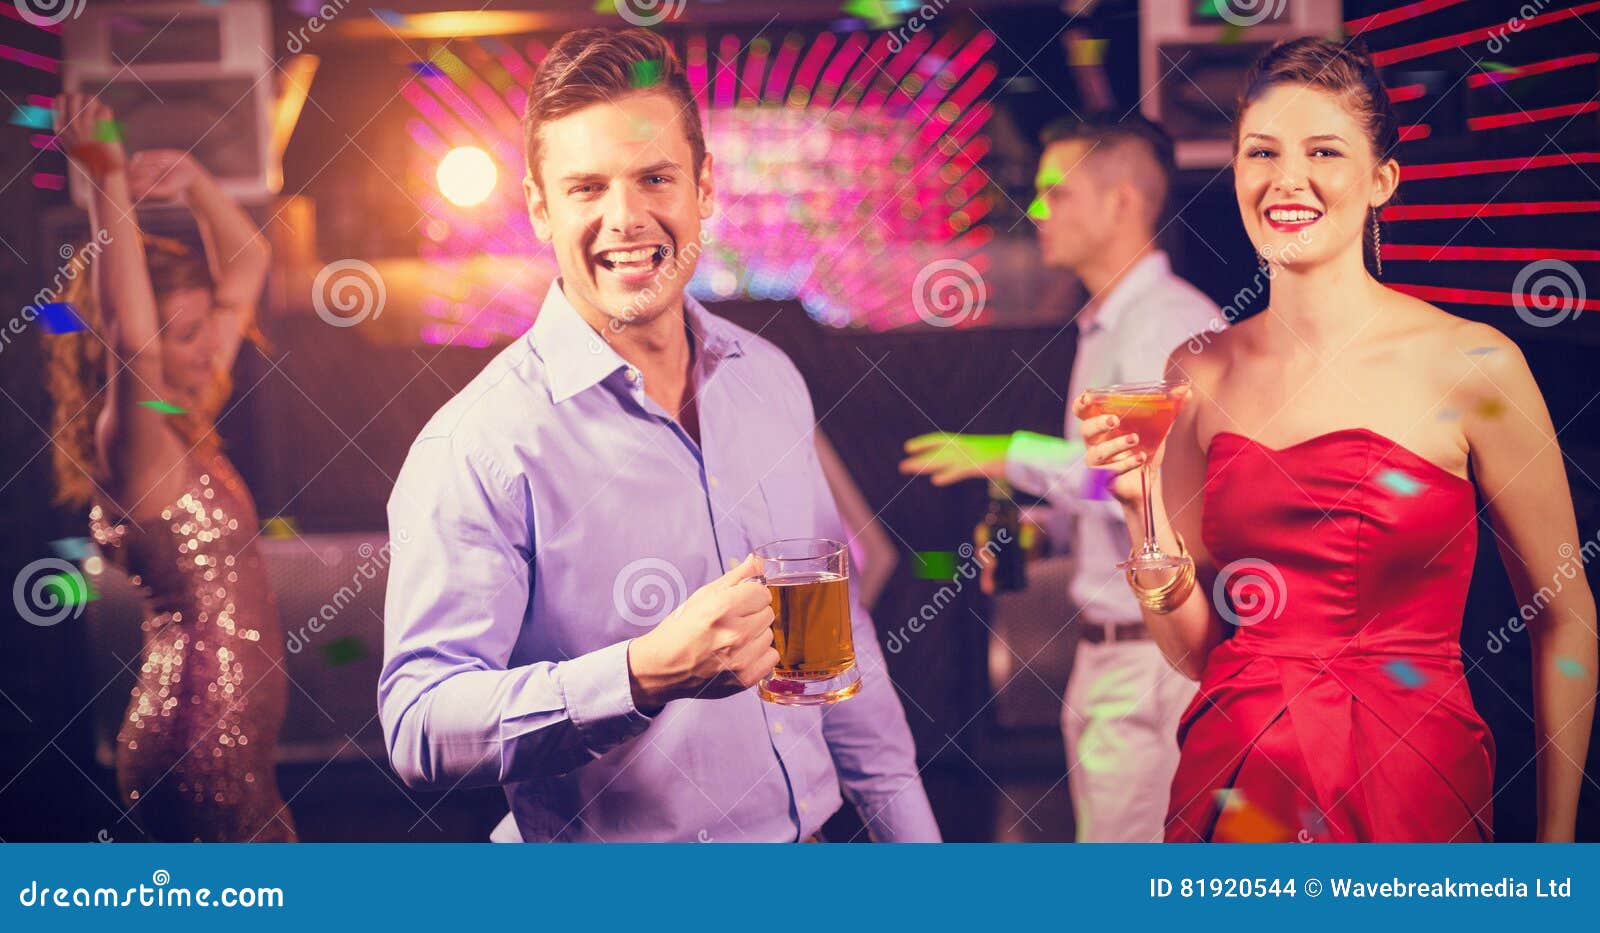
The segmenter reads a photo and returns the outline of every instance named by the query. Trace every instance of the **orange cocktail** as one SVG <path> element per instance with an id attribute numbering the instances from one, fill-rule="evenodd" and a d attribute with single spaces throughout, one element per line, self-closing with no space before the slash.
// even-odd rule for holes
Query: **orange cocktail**
<path id="1" fill-rule="evenodd" d="M 1137 572 L 1180 568 L 1189 562 L 1188 557 L 1167 555 L 1160 547 L 1156 537 L 1150 494 L 1154 457 L 1170 430 L 1187 396 L 1189 385 L 1187 381 L 1161 382 L 1113 385 L 1088 390 L 1086 407 L 1089 418 L 1110 414 L 1119 417 L 1116 435 L 1137 434 L 1138 440 L 1134 450 L 1143 454 L 1146 462 L 1140 467 L 1144 510 L 1144 542 L 1137 554 L 1117 564 L 1117 568 Z"/>
<path id="2" fill-rule="evenodd" d="M 1088 408 L 1089 418 L 1109 414 L 1119 417 L 1118 433 L 1135 433 L 1140 440 L 1134 449 L 1152 458 L 1172 426 L 1184 400 L 1168 391 L 1134 387 L 1124 390 L 1114 387 L 1090 390 Z"/>

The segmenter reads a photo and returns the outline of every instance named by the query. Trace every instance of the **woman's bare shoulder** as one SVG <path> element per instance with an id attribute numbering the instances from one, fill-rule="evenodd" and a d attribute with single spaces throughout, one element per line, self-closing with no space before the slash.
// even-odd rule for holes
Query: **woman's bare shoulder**
<path id="1" fill-rule="evenodd" d="M 1173 350 L 1168 359 L 1167 368 L 1168 378 L 1185 377 L 1201 388 L 1214 385 L 1230 367 L 1251 341 L 1253 333 L 1259 328 L 1260 314 L 1215 331 L 1209 330 L 1196 335 Z"/>

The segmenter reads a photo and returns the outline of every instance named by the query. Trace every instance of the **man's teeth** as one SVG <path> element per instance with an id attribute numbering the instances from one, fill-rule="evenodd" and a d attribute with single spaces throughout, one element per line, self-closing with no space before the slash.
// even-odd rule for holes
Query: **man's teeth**
<path id="1" fill-rule="evenodd" d="M 617 264 L 637 263 L 653 261 L 659 252 L 659 247 L 653 246 L 622 250 L 610 250 L 600 253 L 599 257 L 608 263 Z"/>
<path id="2" fill-rule="evenodd" d="M 1275 209 L 1268 212 L 1269 220 L 1288 223 L 1311 221 L 1321 216 L 1319 212 L 1311 210 L 1287 210 Z"/>

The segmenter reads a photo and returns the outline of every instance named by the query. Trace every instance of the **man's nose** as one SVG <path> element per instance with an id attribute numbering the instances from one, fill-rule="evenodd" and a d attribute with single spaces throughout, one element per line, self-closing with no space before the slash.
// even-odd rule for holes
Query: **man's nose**
<path id="1" fill-rule="evenodd" d="M 626 239 L 641 233 L 647 228 L 649 220 L 642 195 L 627 185 L 616 185 L 607 193 L 602 221 L 607 231 L 618 235 Z"/>

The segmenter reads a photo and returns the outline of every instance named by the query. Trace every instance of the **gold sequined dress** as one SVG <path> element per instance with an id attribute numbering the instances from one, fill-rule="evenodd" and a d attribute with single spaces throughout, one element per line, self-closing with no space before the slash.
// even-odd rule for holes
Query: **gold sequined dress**
<path id="1" fill-rule="evenodd" d="M 196 450 L 183 460 L 187 490 L 154 520 L 131 521 L 95 504 L 90 513 L 91 535 L 146 593 L 142 662 L 117 742 L 116 769 L 119 788 L 130 815 L 154 838 L 165 841 L 295 841 L 298 836 L 275 779 L 275 751 L 286 699 L 282 633 L 273 596 L 255 540 L 260 524 L 248 488 L 220 450 Z"/>

